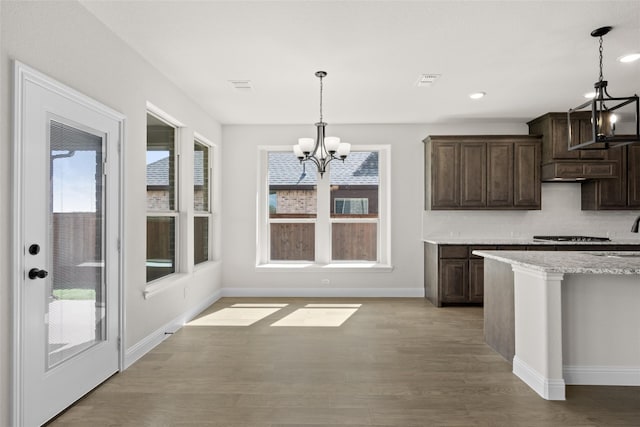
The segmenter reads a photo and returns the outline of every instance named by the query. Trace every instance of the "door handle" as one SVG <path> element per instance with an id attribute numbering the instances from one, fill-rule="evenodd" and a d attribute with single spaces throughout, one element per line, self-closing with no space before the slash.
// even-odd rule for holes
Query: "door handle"
<path id="1" fill-rule="evenodd" d="M 33 280 L 37 278 L 43 279 L 47 277 L 49 273 L 45 270 L 41 270 L 37 268 L 32 268 L 28 273 L 28 277 Z"/>

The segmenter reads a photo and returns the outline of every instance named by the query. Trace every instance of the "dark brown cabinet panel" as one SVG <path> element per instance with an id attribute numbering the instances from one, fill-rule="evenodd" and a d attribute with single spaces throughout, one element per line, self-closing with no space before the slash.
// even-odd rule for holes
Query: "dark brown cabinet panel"
<path id="1" fill-rule="evenodd" d="M 540 175 L 541 141 L 538 137 L 527 135 L 500 135 L 498 136 L 432 136 L 425 139 L 425 191 L 431 203 L 430 208 L 435 210 L 442 209 L 454 210 L 461 209 L 540 209 Z"/>
<path id="2" fill-rule="evenodd" d="M 496 207 L 506 207 L 513 206 L 514 200 L 514 144 L 510 142 L 494 142 L 487 145 L 488 149 L 487 168 L 487 206 Z"/>
<path id="3" fill-rule="evenodd" d="M 569 128 L 567 113 L 548 113 L 529 122 L 529 134 L 542 136 L 542 169 L 541 180 L 546 181 L 564 180 L 568 181 L 589 178 L 614 178 L 613 162 L 609 160 L 607 150 L 578 150 L 572 151 L 568 150 Z M 589 112 L 572 113 L 571 130 L 573 145 L 591 140 L 592 130 Z"/>
<path id="4" fill-rule="evenodd" d="M 463 303 L 468 302 L 468 293 L 469 289 L 468 282 L 468 264 L 466 259 L 441 259 L 439 268 L 440 270 L 440 276 L 441 298 L 443 303 Z"/>
<path id="5" fill-rule="evenodd" d="M 615 162 L 615 178 L 611 179 L 591 180 L 583 183 L 581 189 L 582 203 L 582 210 L 631 210 L 640 208 L 640 145 L 631 145 L 608 149 L 608 159 Z"/>
<path id="6" fill-rule="evenodd" d="M 469 259 L 469 291 L 468 300 L 472 303 L 483 303 L 484 287 L 484 259 Z"/>
<path id="7" fill-rule="evenodd" d="M 536 142 L 514 142 L 514 176 L 513 180 L 514 184 L 514 188 L 513 205 L 519 207 L 524 207 L 539 208 L 541 204 L 540 167 L 540 145 Z"/>
<path id="8" fill-rule="evenodd" d="M 459 173 L 460 163 L 460 147 L 458 143 L 454 142 L 434 142 L 431 147 L 431 206 L 439 208 L 455 208 L 460 206 L 460 177 Z"/>
<path id="9" fill-rule="evenodd" d="M 487 176 L 486 172 L 487 162 L 487 144 L 483 142 L 464 142 L 460 144 L 460 167 L 459 171 L 460 177 L 460 206 L 476 208 L 486 206 L 486 184 Z"/>
<path id="10" fill-rule="evenodd" d="M 631 208 L 640 208 L 640 144 L 627 145 L 627 181 L 628 193 L 627 206 Z"/>

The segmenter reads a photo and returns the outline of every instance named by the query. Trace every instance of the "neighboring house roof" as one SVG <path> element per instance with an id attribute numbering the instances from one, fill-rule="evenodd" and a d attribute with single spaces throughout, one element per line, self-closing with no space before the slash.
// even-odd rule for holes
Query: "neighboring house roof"
<path id="1" fill-rule="evenodd" d="M 352 152 L 344 161 L 336 160 L 330 162 L 331 172 L 326 174 L 325 179 L 329 174 L 332 185 L 375 185 L 379 184 L 378 167 L 378 152 L 357 152 Z M 269 152 L 269 184 L 275 186 L 285 186 L 298 185 L 302 186 L 315 185 L 317 168 L 312 162 L 308 161 L 301 164 L 292 152 Z"/>
<path id="2" fill-rule="evenodd" d="M 146 172 L 146 177 L 147 186 L 156 186 L 160 187 L 169 185 L 169 181 L 168 177 L 169 171 L 169 157 L 165 157 L 147 165 Z M 194 186 L 202 186 L 204 182 L 203 157 L 203 153 L 200 151 L 194 151 Z"/>

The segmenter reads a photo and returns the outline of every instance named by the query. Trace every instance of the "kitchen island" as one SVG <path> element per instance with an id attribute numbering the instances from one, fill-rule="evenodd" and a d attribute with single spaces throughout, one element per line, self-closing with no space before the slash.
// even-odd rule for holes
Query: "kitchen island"
<path id="1" fill-rule="evenodd" d="M 618 385 L 640 386 L 640 252 L 498 251 L 477 250 L 472 253 L 485 258 L 485 338 L 489 344 L 506 358 L 511 358 L 508 349 L 510 339 L 512 347 L 513 372 L 540 395 L 548 400 L 565 400 L 565 384 Z"/>

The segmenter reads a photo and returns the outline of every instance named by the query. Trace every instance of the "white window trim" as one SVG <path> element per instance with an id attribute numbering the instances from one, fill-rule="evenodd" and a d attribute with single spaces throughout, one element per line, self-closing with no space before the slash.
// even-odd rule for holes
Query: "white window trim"
<path id="1" fill-rule="evenodd" d="M 190 263 L 194 269 L 198 269 L 209 263 L 215 262 L 217 258 L 215 251 L 214 238 L 215 223 L 217 216 L 217 197 L 218 191 L 215 191 L 215 172 L 214 163 L 217 157 L 216 150 L 218 146 L 197 132 L 194 132 L 194 136 L 192 146 L 196 143 L 206 146 L 209 152 L 209 161 L 207 173 L 208 175 L 208 211 L 195 211 L 193 200 L 191 204 L 193 211 L 193 218 L 189 221 L 192 225 L 195 217 L 205 217 L 209 218 L 208 235 L 208 259 L 195 265 L 195 258 L 192 257 Z M 190 231 L 190 236 L 194 236 L 194 231 L 192 227 Z M 192 246 L 195 239 L 195 236 L 191 242 Z M 192 183 L 191 187 L 193 192 L 194 185 Z"/>
<path id="2" fill-rule="evenodd" d="M 144 293 L 145 297 L 157 292 L 158 289 L 164 290 L 169 287 L 173 287 L 173 283 L 180 280 L 187 270 L 187 264 L 186 259 L 188 251 L 187 240 L 183 237 L 188 235 L 188 222 L 185 217 L 182 207 L 187 205 L 183 199 L 186 193 L 184 189 L 185 182 L 182 164 L 182 149 L 184 146 L 182 140 L 186 135 L 185 129 L 182 123 L 153 104 L 147 102 L 147 108 L 146 113 L 155 117 L 171 126 L 175 128 L 174 141 L 175 161 L 176 165 L 175 170 L 175 202 L 174 210 L 170 211 L 152 210 L 146 210 L 146 218 L 166 216 L 175 218 L 175 246 L 174 250 L 175 262 L 175 272 L 148 282 L 146 282 Z"/>
<path id="3" fill-rule="evenodd" d="M 377 151 L 379 155 L 379 185 L 378 218 L 356 218 L 352 219 L 331 218 L 327 215 L 318 215 L 318 219 L 299 219 L 283 220 L 283 222 L 316 222 L 316 262 L 296 261 L 269 261 L 269 224 L 279 220 L 269 220 L 268 152 L 286 152 L 291 150 L 290 146 L 258 146 L 257 182 L 256 223 L 257 236 L 256 249 L 256 270 L 276 272 L 287 271 L 300 271 L 317 272 L 329 270 L 339 272 L 346 272 L 353 271 L 360 272 L 364 270 L 382 272 L 388 272 L 393 270 L 391 259 L 391 240 L 390 236 L 391 220 L 390 180 L 391 172 L 391 144 L 382 144 L 378 145 L 357 145 L 353 151 Z M 378 258 L 377 262 L 365 261 L 331 261 L 331 224 L 345 222 L 378 222 Z M 316 194 L 318 206 L 329 206 L 330 200 L 330 191 L 329 186 L 319 186 Z M 319 235 L 330 236 L 324 239 L 318 239 Z M 324 179 L 329 179 L 328 173 Z"/>

